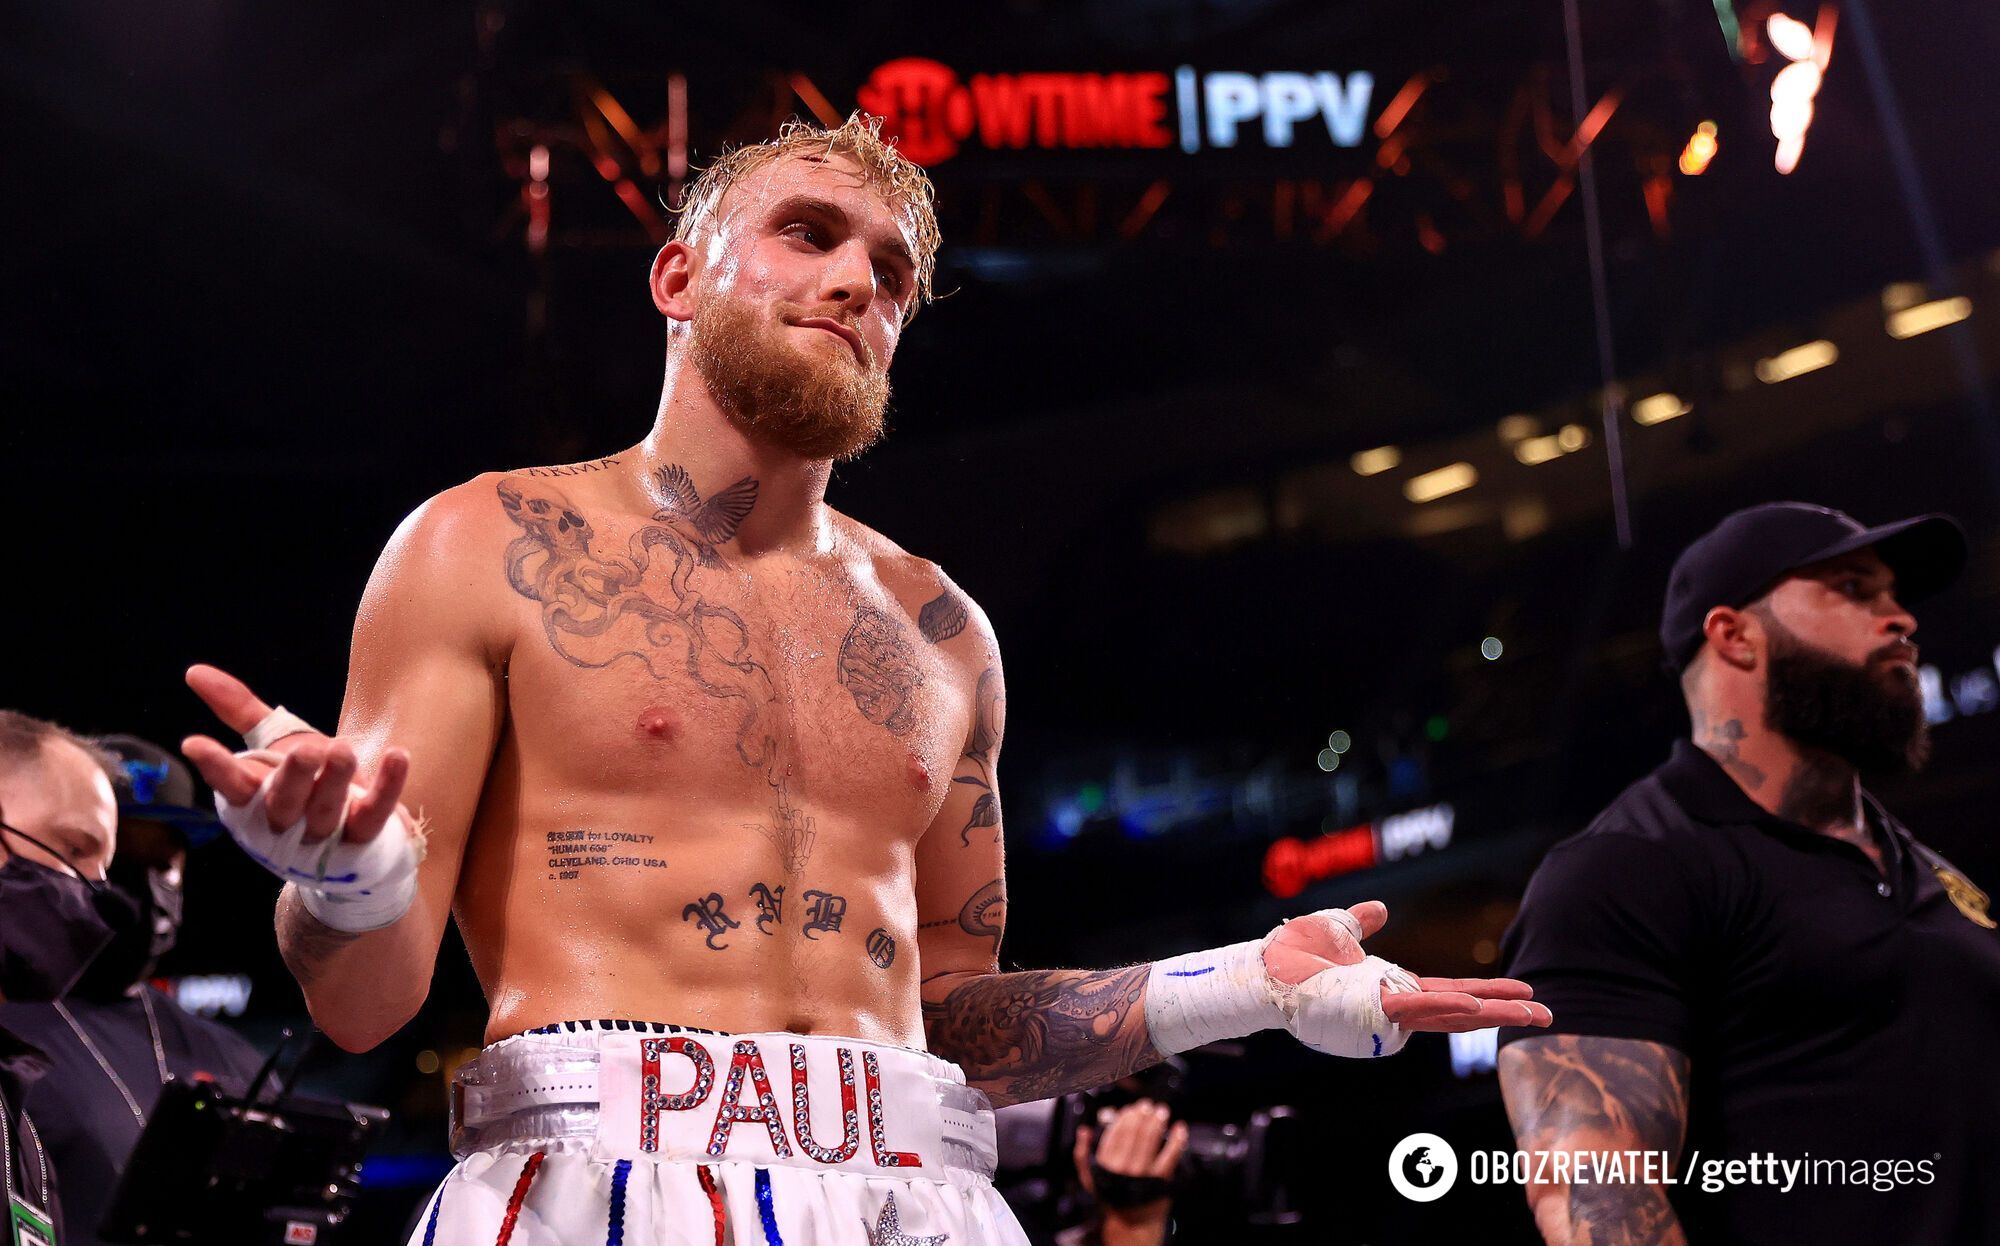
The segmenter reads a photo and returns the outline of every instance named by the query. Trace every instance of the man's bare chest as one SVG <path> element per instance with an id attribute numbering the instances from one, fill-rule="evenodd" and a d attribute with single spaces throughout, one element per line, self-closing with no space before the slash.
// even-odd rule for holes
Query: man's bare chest
<path id="1" fill-rule="evenodd" d="M 922 831 L 941 803 L 970 720 L 971 695 L 959 668 L 922 636 L 907 605 L 872 578 L 814 566 L 768 562 L 747 568 L 668 523 L 591 526 L 579 514 L 566 532 L 532 527 L 509 550 L 506 576 L 519 600 L 518 628 L 508 668 L 508 724 L 526 780 L 605 796 L 661 794 L 714 806 L 755 807 L 779 840 L 814 817 L 846 812 Z"/>

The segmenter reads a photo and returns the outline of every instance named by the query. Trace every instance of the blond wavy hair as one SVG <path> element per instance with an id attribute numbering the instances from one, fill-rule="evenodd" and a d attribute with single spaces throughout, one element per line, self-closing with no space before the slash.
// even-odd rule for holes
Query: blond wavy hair
<path id="1" fill-rule="evenodd" d="M 904 156 L 880 135 L 882 119 L 856 109 L 840 126 L 830 129 L 797 118 L 783 123 L 775 139 L 729 150 L 704 169 L 690 186 L 679 210 L 674 239 L 691 243 L 710 226 L 727 191 L 749 174 L 789 155 L 847 156 L 860 166 L 867 184 L 903 213 L 911 227 L 918 296 L 905 315 L 906 321 L 933 298 L 934 261 L 942 239 L 935 212 L 935 189 L 924 168 Z"/>

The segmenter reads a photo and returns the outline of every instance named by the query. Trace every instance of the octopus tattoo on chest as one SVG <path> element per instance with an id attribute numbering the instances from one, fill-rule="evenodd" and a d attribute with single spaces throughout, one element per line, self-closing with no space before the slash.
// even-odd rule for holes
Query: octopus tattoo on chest
<path id="1" fill-rule="evenodd" d="M 505 549 L 505 573 L 512 590 L 538 604 L 545 636 L 557 655 L 578 668 L 600 669 L 628 659 L 640 662 L 658 680 L 683 675 L 704 696 L 735 704 L 735 753 L 771 789 L 769 820 L 748 826 L 774 843 L 789 875 L 804 871 L 815 839 L 814 820 L 789 800 L 788 782 L 794 750 L 789 726 L 776 711 L 778 689 L 768 669 L 753 656 L 749 630 L 739 612 L 706 598 L 702 583 L 709 573 L 729 566 L 717 548 L 730 540 L 755 506 L 759 483 L 748 476 L 704 499 L 683 467 L 669 464 L 655 473 L 663 502 L 618 551 L 599 551 L 592 523 L 555 487 L 537 479 L 503 478 L 496 486 L 501 507 L 521 532 Z"/>

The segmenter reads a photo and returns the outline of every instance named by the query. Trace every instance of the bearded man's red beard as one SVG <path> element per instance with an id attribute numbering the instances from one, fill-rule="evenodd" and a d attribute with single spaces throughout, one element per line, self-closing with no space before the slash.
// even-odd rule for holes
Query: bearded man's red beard
<path id="1" fill-rule="evenodd" d="M 810 459 L 849 459 L 871 447 L 882 435 L 891 387 L 885 369 L 872 362 L 863 367 L 844 340 L 828 332 L 828 349 L 803 349 L 787 340 L 787 323 L 762 318 L 757 309 L 706 288 L 697 297 L 689 345 L 694 363 L 712 396 L 738 426 L 757 439 Z M 786 321 L 824 316 L 845 320 L 836 312 L 786 305 L 779 309 Z"/>

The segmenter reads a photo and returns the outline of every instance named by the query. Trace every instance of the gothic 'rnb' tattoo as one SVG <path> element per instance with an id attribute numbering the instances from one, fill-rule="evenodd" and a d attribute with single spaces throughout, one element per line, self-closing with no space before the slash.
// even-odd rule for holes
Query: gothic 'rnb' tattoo
<path id="1" fill-rule="evenodd" d="M 866 940 L 865 949 L 870 959 L 878 968 L 887 969 L 893 964 L 896 952 L 896 942 L 884 928 L 879 927 L 871 931 Z"/>
<path id="2" fill-rule="evenodd" d="M 957 917 L 957 925 L 967 934 L 977 937 L 990 937 L 993 942 L 993 953 L 997 954 L 1004 930 L 1007 904 L 1003 879 L 995 879 L 976 891 L 962 907 Z"/>
<path id="3" fill-rule="evenodd" d="M 940 644 L 960 634 L 969 623 L 969 614 L 963 599 L 948 587 L 920 609 L 918 624 L 921 633 L 931 644 Z"/>
<path id="4" fill-rule="evenodd" d="M 1000 717 L 1001 711 L 998 672 L 989 666 L 980 676 L 975 695 L 974 722 L 962 759 L 968 772 L 956 775 L 952 781 L 979 789 L 979 794 L 960 833 L 962 846 L 969 846 L 972 830 L 985 827 L 997 827 L 1001 820 L 997 794 L 994 790 L 993 760 L 1000 738 Z"/>
<path id="5" fill-rule="evenodd" d="M 1766 780 L 1764 770 L 1739 757 L 1739 744 L 1748 734 L 1740 719 L 1730 719 L 1710 726 L 1704 717 L 1696 722 L 1696 742 L 1707 752 L 1729 773 L 1748 789 L 1755 790 L 1761 788 Z"/>
<path id="6" fill-rule="evenodd" d="M 766 927 L 770 924 L 782 925 L 782 908 L 785 886 L 781 884 L 773 888 L 761 882 L 752 885 L 747 894 L 756 901 L 758 913 L 754 920 L 759 933 L 769 935 L 773 932 Z"/>
<path id="7" fill-rule="evenodd" d="M 1108 971 L 1053 970 L 981 975 L 940 974 L 924 984 L 923 1014 L 930 1051 L 963 1067 L 968 1080 L 1001 1104 L 1035 1100 L 1110 1082 L 1163 1059 L 1151 1044 L 1144 1027 L 1142 1002 L 1150 967 L 1140 965 Z"/>
<path id="8" fill-rule="evenodd" d="M 723 899 L 719 893 L 711 892 L 705 899 L 692 902 L 684 907 L 682 915 L 684 921 L 692 921 L 702 930 L 706 932 L 705 944 L 710 951 L 726 950 L 728 944 L 717 942 L 727 931 L 740 928 L 740 923 L 725 913 Z"/>
<path id="9" fill-rule="evenodd" d="M 752 655 L 749 629 L 738 612 L 707 600 L 697 582 L 699 572 L 726 567 L 717 547 L 728 542 L 755 506 L 759 482 L 747 477 L 703 500 L 684 468 L 673 464 L 655 473 L 663 504 L 630 538 L 623 552 L 593 550 L 594 528 L 553 485 L 510 476 L 496 485 L 501 506 L 522 532 L 505 550 L 506 576 L 514 591 L 539 604 L 545 634 L 558 655 L 578 668 L 597 669 L 635 658 L 660 680 L 683 673 L 704 696 L 736 704 L 736 751 L 743 764 L 759 771 L 772 794 L 769 821 L 750 826 L 775 844 L 789 875 L 805 869 L 815 836 L 813 817 L 789 803 L 790 729 L 774 711 L 779 695 L 769 670 Z"/>
<path id="10" fill-rule="evenodd" d="M 923 682 L 923 673 L 916 664 L 903 628 L 883 610 L 862 606 L 842 642 L 838 655 L 838 681 L 848 689 L 864 718 L 883 727 L 896 737 L 908 734 L 915 725 L 914 692 Z"/>
<path id="11" fill-rule="evenodd" d="M 1567 1035 L 1533 1037 L 1510 1045 L 1501 1054 L 1500 1072 L 1518 1148 L 1524 1151 L 1632 1149 L 1678 1152 L 1685 1131 L 1688 1058 L 1673 1049 L 1648 1041 Z M 1573 1241 L 1595 1243 L 1660 1244 L 1685 1242 L 1662 1185 L 1602 1184 L 1576 1181 L 1567 1193 Z"/>
<path id="12" fill-rule="evenodd" d="M 839 933 L 848 902 L 844 897 L 817 890 L 809 890 L 803 893 L 806 909 L 806 920 L 801 930 L 805 938 L 816 941 L 819 932 Z"/>

